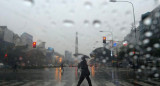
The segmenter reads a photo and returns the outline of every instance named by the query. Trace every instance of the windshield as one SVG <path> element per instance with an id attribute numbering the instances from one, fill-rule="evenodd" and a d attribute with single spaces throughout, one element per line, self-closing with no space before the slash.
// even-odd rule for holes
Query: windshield
<path id="1" fill-rule="evenodd" d="M 0 86 L 159 86 L 160 84 L 160 0 L 0 0 Z"/>

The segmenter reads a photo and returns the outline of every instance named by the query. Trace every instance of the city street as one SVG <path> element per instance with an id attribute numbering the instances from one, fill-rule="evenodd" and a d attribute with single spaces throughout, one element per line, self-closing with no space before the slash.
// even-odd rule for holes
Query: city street
<path id="1" fill-rule="evenodd" d="M 76 70 L 78 69 L 75 67 L 65 67 L 64 69 L 64 73 L 60 68 L 44 69 L 35 69 L 37 70 L 32 69 L 20 70 L 17 72 L 12 72 L 11 70 L 6 72 L 2 71 L 0 71 L 0 86 L 76 86 L 79 78 L 79 74 Z M 134 80 L 134 76 L 133 71 L 132 69 L 118 68 L 120 69 L 114 68 L 100 68 L 90 67 L 91 76 L 90 74 L 90 76 L 92 83 L 93 86 L 154 86 L 159 86 L 160 84 L 160 82 L 158 81 L 138 81 Z M 87 80 L 84 80 L 84 81 L 81 86 L 88 86 Z"/>

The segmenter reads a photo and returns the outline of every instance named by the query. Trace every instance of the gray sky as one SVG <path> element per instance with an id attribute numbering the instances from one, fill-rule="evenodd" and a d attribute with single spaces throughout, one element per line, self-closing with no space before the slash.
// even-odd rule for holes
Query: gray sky
<path id="1" fill-rule="evenodd" d="M 110 0 L 33 0 L 33 2 L 32 2 L 25 0 L 0 0 L 0 25 L 4 25 L 8 26 L 9 29 L 20 35 L 24 32 L 30 33 L 30 34 L 34 36 L 34 41 L 36 41 L 41 40 L 46 42 L 46 47 L 50 46 L 54 48 L 54 50 L 63 54 L 64 54 L 65 49 L 66 50 L 72 51 L 74 54 L 75 46 L 75 33 L 78 32 L 79 34 L 79 52 L 82 53 L 89 55 L 89 54 L 94 48 L 92 47 L 101 47 L 102 45 L 102 38 L 105 34 L 106 35 L 108 40 L 111 40 L 111 35 L 108 33 L 102 33 L 98 32 L 101 30 L 108 31 L 112 31 L 114 36 L 115 41 L 119 41 L 123 40 L 124 36 L 130 31 L 131 27 L 132 22 L 133 24 L 132 6 L 128 3 L 113 3 L 108 1 Z M 159 5 L 160 0 L 127 0 L 132 2 L 134 2 L 133 3 L 135 7 L 135 11 L 137 26 L 142 14 L 144 13 L 152 10 Z M 98 44 L 94 42 L 99 41 Z"/>

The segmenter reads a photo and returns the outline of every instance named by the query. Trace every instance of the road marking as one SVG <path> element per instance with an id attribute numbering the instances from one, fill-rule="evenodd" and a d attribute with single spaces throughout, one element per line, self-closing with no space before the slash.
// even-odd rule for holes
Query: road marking
<path id="1" fill-rule="evenodd" d="M 30 82 L 29 82 L 21 86 L 31 86 L 37 83 L 38 82 L 32 81 Z"/>
<path id="2" fill-rule="evenodd" d="M 121 81 L 123 82 L 120 82 L 121 85 L 126 86 L 134 86 L 134 85 L 127 82 Z"/>
<path id="3" fill-rule="evenodd" d="M 11 84 L 8 85 L 11 86 L 16 86 L 21 84 L 25 82 L 14 82 Z"/>
<path id="4" fill-rule="evenodd" d="M 137 85 L 148 86 L 152 86 L 152 85 L 144 83 L 145 82 L 140 82 L 136 81 L 132 83 L 134 83 L 139 84 Z"/>
<path id="5" fill-rule="evenodd" d="M 106 86 L 117 86 L 112 83 L 113 82 L 106 81 Z"/>

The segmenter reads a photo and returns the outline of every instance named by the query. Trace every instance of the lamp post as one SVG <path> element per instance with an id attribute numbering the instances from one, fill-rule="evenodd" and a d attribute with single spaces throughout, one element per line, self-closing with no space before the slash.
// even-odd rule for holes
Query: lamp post
<path id="1" fill-rule="evenodd" d="M 128 1 L 118 1 L 112 0 L 109 2 L 123 2 L 130 3 L 132 7 L 133 15 L 133 19 L 134 21 L 133 20 L 134 26 L 134 30 L 135 28 L 135 15 L 134 6 L 132 2 Z"/>
<path id="2" fill-rule="evenodd" d="M 135 19 L 135 15 L 134 6 L 132 2 L 128 1 L 120 1 L 112 0 L 109 2 L 122 2 L 131 4 L 133 13 L 133 29 L 135 29 L 135 36 L 136 41 L 137 41 L 136 37 L 137 39 L 136 34 L 136 28 L 135 28 L 136 26 Z"/>
<path id="3" fill-rule="evenodd" d="M 112 36 L 112 46 L 111 46 L 113 49 L 113 33 L 110 31 L 98 31 L 101 32 L 109 32 Z M 111 57 L 112 55 L 112 48 L 111 50 Z"/>

